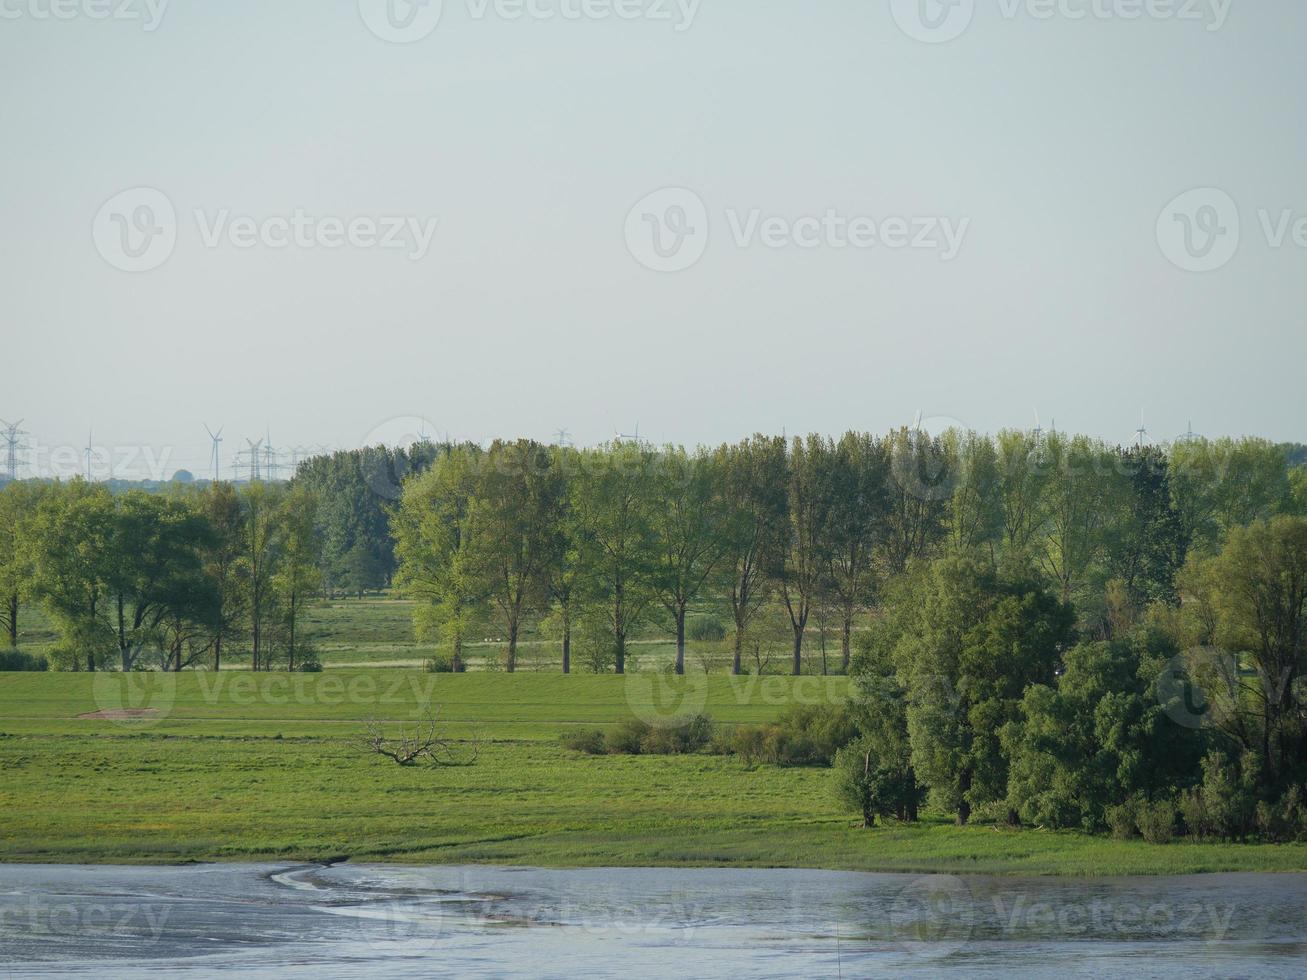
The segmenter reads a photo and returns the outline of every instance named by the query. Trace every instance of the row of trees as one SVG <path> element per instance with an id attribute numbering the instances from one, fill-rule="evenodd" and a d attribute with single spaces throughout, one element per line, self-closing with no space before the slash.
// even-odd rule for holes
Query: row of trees
<path id="1" fill-rule="evenodd" d="M 738 444 L 693 451 L 623 442 L 590 451 L 546 446 L 528 441 L 442 447 L 426 470 L 409 478 L 391 522 L 399 587 L 420 600 L 419 628 L 443 636 L 459 669 L 466 639 L 483 623 L 494 623 L 507 639 L 507 669 L 514 670 L 523 624 L 532 619 L 557 627 L 564 671 L 569 670 L 574 626 L 601 620 L 616 671 L 623 672 L 633 631 L 651 624 L 676 637 L 676 672 L 684 672 L 687 616 L 694 609 L 722 610 L 732 620 L 733 670 L 742 671 L 744 645 L 764 604 L 783 610 L 791 637 L 791 670 L 803 671 L 805 638 L 814 615 L 838 623 L 844 668 L 848 669 L 855 630 L 917 563 L 947 555 L 977 555 L 1010 581 L 1028 580 L 1074 610 L 1074 624 L 1091 635 L 1107 637 L 1121 609 L 1178 603 L 1176 577 L 1189 555 L 1212 553 L 1232 530 L 1272 515 L 1307 511 L 1307 481 L 1283 448 L 1260 440 L 1190 441 L 1169 449 L 1113 447 L 1084 437 L 1007 431 L 994 438 L 954 431 L 935 437 L 904 429 L 883 437 L 851 432 L 839 439 L 755 437 Z"/>
<path id="2" fill-rule="evenodd" d="M 220 668 L 224 651 L 234 646 L 251 655 L 254 669 L 302 669 L 316 660 L 301 634 L 306 602 L 319 594 L 321 557 L 314 496 L 303 488 L 255 484 L 239 489 L 225 483 L 153 494 L 138 489 L 115 495 L 104 486 L 77 480 L 67 483 L 12 482 L 0 490 L 0 595 L 4 600 L 4 628 L 12 645 L 17 645 L 19 608 L 24 601 L 38 601 L 57 625 L 61 639 L 51 658 L 56 666 L 76 670 L 157 668 L 175 671 L 198 665 Z"/>

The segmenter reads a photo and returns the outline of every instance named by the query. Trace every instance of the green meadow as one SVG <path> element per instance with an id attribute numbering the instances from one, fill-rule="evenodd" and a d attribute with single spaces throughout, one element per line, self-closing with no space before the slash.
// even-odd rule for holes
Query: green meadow
<path id="1" fill-rule="evenodd" d="M 940 818 L 864 831 L 834 803 L 824 768 L 746 767 L 732 756 L 585 756 L 563 749 L 557 737 L 566 730 L 702 707 L 720 725 L 767 721 L 793 702 L 843 697 L 844 679 L 691 677 L 680 687 L 662 675 L 434 674 L 398 669 L 342 669 L 315 675 L 189 672 L 178 675 L 1 674 L 0 684 L 0 860 L 38 862 L 172 862 L 258 859 L 489 863 L 565 866 L 719 865 L 836 868 L 884 871 L 1099 875 L 1307 869 L 1307 847 L 1295 845 L 1150 844 L 1036 829 L 956 828 Z M 359 749 L 356 740 L 368 718 L 395 728 L 411 718 L 426 697 L 438 705 L 448 736 L 480 747 L 474 765 L 404 768 Z M 131 704 L 158 712 L 134 721 L 89 716 Z"/>

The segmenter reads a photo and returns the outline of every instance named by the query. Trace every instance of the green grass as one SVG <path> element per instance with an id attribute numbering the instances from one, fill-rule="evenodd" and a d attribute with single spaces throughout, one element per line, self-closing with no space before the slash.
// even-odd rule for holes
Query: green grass
<path id="1" fill-rule="evenodd" d="M 863 831 L 831 801 L 828 772 L 818 769 L 745 768 L 734 758 L 701 755 L 677 757 L 580 756 L 561 749 L 556 736 L 571 726 L 605 724 L 649 712 L 662 681 L 654 676 L 438 675 L 396 670 L 344 671 L 319 675 L 185 674 L 177 678 L 133 677 L 165 712 L 147 724 L 77 718 L 121 703 L 123 675 L 0 674 L 0 861 L 159 862 L 250 859 L 309 860 L 343 856 L 372 861 L 505 863 L 553 866 L 714 865 L 820 867 L 886 871 L 1104 875 L 1307 869 L 1307 847 L 1296 845 L 1149 844 L 1034 829 L 956 828 L 940 819 Z M 365 718 L 409 718 L 428 683 L 453 736 L 483 738 L 479 759 L 472 767 L 404 768 L 358 750 L 349 742 Z M 722 723 L 774 718 L 790 700 L 836 699 L 844 693 L 843 680 L 714 677 L 679 691 Z"/>

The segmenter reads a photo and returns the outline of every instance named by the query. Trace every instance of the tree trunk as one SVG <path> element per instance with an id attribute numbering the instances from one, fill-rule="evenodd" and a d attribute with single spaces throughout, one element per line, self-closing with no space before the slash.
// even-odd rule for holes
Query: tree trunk
<path id="1" fill-rule="evenodd" d="M 625 631 L 623 629 L 615 632 L 615 649 L 616 667 L 615 672 L 620 675 L 625 674 L 626 640 Z"/>
<path id="2" fill-rule="evenodd" d="M 737 628 L 735 632 L 733 646 L 733 659 L 732 674 L 736 676 L 740 675 L 742 671 L 742 656 L 743 632 L 737 622 Z"/>
<path id="3" fill-rule="evenodd" d="M 846 676 L 850 670 L 851 656 L 851 614 L 846 610 L 843 617 L 841 654 L 842 662 L 842 671 Z"/>
<path id="4" fill-rule="evenodd" d="M 506 668 L 508 673 L 514 673 L 516 668 L 517 648 L 519 627 L 518 623 L 515 621 L 510 623 L 508 628 L 509 638 L 507 661 Z"/>
<path id="5" fill-rule="evenodd" d="M 220 672 L 221 657 L 222 639 L 221 632 L 215 637 L 214 648 L 214 672 Z"/>
<path id="6" fill-rule="evenodd" d="M 685 622 L 686 612 L 684 602 L 677 607 L 675 614 L 676 618 L 676 662 L 675 671 L 677 675 L 685 675 Z"/>
<path id="7" fill-rule="evenodd" d="M 18 644 L 18 625 L 19 599 L 17 593 L 12 593 L 8 600 L 8 634 L 10 646 L 16 648 Z"/>
<path id="8" fill-rule="evenodd" d="M 793 629 L 794 633 L 793 648 L 793 667 L 792 672 L 794 676 L 800 676 L 802 672 L 802 646 L 804 631 L 803 626 L 795 625 Z"/>
<path id="9" fill-rule="evenodd" d="M 455 637 L 453 644 L 453 651 L 451 661 L 451 669 L 453 673 L 459 673 L 463 672 L 462 659 L 462 641 L 461 637 Z"/>
<path id="10" fill-rule="evenodd" d="M 570 616 L 565 610 L 563 617 L 562 653 L 563 663 L 563 672 L 565 675 L 570 673 L 570 651 L 571 639 Z"/>
<path id="11" fill-rule="evenodd" d="M 962 770 L 959 776 L 960 797 L 956 822 L 958 826 L 964 826 L 968 823 L 971 813 L 971 804 L 967 798 L 967 794 L 972 786 L 972 771 L 969 767 Z"/>
<path id="12" fill-rule="evenodd" d="M 295 669 L 295 632 L 296 610 L 296 595 L 292 592 L 290 599 L 290 605 L 288 647 L 288 670 L 293 673 Z"/>

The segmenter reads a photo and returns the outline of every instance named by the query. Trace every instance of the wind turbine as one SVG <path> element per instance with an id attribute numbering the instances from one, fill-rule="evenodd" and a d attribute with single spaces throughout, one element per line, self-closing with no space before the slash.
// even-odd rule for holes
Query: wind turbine
<path id="1" fill-rule="evenodd" d="M 1140 427 L 1135 431 L 1136 441 L 1137 448 L 1142 448 L 1145 444 L 1148 433 L 1144 424 L 1144 417 L 1141 409 L 1141 416 Z"/>
<path id="2" fill-rule="evenodd" d="M 85 459 L 85 478 L 89 484 L 92 478 L 91 468 L 94 454 L 93 445 L 93 428 L 88 429 L 88 441 L 84 451 Z"/>
<path id="3" fill-rule="evenodd" d="M 220 428 L 216 434 L 205 424 L 205 428 L 212 442 L 211 459 L 211 463 L 213 475 L 213 481 L 216 483 L 220 481 L 220 445 L 223 440 L 222 438 L 223 428 Z"/>

